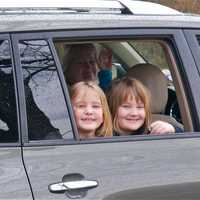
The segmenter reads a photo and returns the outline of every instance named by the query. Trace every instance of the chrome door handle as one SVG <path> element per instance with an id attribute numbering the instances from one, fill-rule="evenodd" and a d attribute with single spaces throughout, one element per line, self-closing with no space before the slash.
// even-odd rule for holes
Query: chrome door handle
<path id="1" fill-rule="evenodd" d="M 89 189 L 93 188 L 98 186 L 98 182 L 94 180 L 79 180 L 75 181 L 62 182 L 51 184 L 49 186 L 49 191 L 54 193 L 58 193 L 72 190 Z"/>

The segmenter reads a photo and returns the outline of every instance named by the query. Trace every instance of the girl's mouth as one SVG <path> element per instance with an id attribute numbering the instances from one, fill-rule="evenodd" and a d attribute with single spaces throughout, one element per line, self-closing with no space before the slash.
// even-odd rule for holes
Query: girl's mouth
<path id="1" fill-rule="evenodd" d="M 85 121 L 95 121 L 97 119 L 91 118 L 83 118 L 80 120 Z"/>
<path id="2" fill-rule="evenodd" d="M 136 121 L 140 120 L 140 118 L 126 118 L 127 121 Z"/>

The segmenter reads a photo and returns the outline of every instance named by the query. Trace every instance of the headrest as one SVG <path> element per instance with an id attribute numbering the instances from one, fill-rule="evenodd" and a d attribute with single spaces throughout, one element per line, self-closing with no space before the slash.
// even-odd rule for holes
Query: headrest
<path id="1" fill-rule="evenodd" d="M 168 97 L 167 80 L 165 76 L 160 69 L 156 66 L 151 64 L 144 63 L 142 64 L 138 64 L 129 69 L 127 73 L 128 76 L 135 78 L 140 81 L 148 88 L 151 93 L 151 105 L 152 113 L 155 114 L 161 114 L 165 112 L 165 108 L 167 103 Z"/>

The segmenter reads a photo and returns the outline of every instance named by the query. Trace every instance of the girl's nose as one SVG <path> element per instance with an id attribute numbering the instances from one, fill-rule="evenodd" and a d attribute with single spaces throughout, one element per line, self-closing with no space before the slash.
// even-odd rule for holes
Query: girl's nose
<path id="1" fill-rule="evenodd" d="M 93 113 L 93 112 L 92 108 L 88 106 L 85 111 L 85 114 L 89 115 Z"/>
<path id="2" fill-rule="evenodd" d="M 136 108 L 131 108 L 130 110 L 130 114 L 135 115 L 139 114 L 138 113 L 138 109 Z"/>

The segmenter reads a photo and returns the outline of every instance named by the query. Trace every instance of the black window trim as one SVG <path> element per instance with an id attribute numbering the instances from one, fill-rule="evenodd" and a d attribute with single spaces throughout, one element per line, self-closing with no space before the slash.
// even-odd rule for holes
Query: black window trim
<path id="1" fill-rule="evenodd" d="M 72 41 L 87 41 L 104 40 L 125 39 L 129 39 L 137 37 L 141 38 L 148 37 L 155 37 L 160 39 L 165 38 L 173 38 L 176 43 L 179 53 L 181 56 L 183 65 L 186 72 L 192 76 L 196 76 L 196 67 L 189 49 L 186 42 L 182 42 L 186 40 L 183 33 L 181 29 L 165 29 L 153 28 L 149 29 L 145 28 L 136 28 L 138 29 L 130 28 L 126 28 L 122 29 L 109 29 L 87 30 L 76 30 L 44 32 L 21 33 L 13 34 L 14 41 L 22 40 L 45 39 L 50 42 L 50 47 L 53 53 L 56 64 L 58 69 L 59 75 L 63 89 L 64 90 L 67 88 L 62 72 L 61 66 L 55 53 L 55 49 L 53 44 L 53 40 L 58 39 L 65 39 L 69 38 L 69 42 Z M 200 137 L 199 133 L 195 132 L 187 134 L 187 133 L 177 135 L 155 136 L 146 136 L 122 137 L 117 137 L 101 139 L 96 139 L 87 141 L 73 140 L 58 140 L 46 141 L 48 140 L 33 141 L 23 140 L 25 146 L 50 145 L 55 145 L 89 143 L 107 142 L 144 140 L 163 139 L 188 138 L 196 137 Z M 192 107 L 196 108 L 200 103 L 198 96 L 196 90 L 192 92 L 194 99 L 192 103 L 197 106 Z M 197 118 L 198 123 L 200 120 L 200 112 L 198 113 L 196 112 L 194 117 Z M 188 77 L 189 81 L 189 86 L 192 91 L 194 89 L 190 86 L 194 84 L 193 79 L 191 81 Z M 68 102 L 69 99 L 68 92 L 64 91 L 65 97 Z M 196 80 L 200 83 L 199 76 Z M 200 125 L 197 124 L 198 129 L 200 129 Z M 73 125 L 75 122 L 72 116 Z M 189 73 L 192 67 L 193 71 Z M 26 129 L 26 133 L 25 137 L 27 137 L 27 131 Z M 73 112 L 69 108 L 70 113 Z M 27 116 L 23 113 L 23 117 Z M 23 127 L 27 129 L 27 126 Z M 189 65 L 191 67 L 186 67 Z"/>
<path id="2" fill-rule="evenodd" d="M 11 34 L 12 42 L 13 53 L 15 66 L 16 76 L 16 81 L 18 89 L 18 93 L 19 99 L 18 98 L 19 106 L 19 115 L 21 131 L 21 137 L 22 145 L 27 142 L 28 142 L 28 131 L 26 119 L 27 119 L 26 110 L 25 93 L 23 81 L 23 75 L 22 70 L 20 66 L 20 54 L 18 46 L 18 41 L 13 34 Z"/>
<path id="3" fill-rule="evenodd" d="M 200 76 L 200 49 L 199 51 L 200 47 L 200 32 L 199 28 L 198 30 L 191 29 L 187 29 L 183 31 L 185 32 L 184 33 L 189 46 L 194 57 L 196 63 L 197 69 L 198 67 L 199 74 Z M 199 38 L 199 43 L 198 41 Z"/>
<path id="4" fill-rule="evenodd" d="M 197 68 L 198 73 L 198 77 L 200 77 L 200 30 L 198 29 L 184 29 L 183 32 L 185 36 L 188 46 L 190 49 L 192 53 L 193 59 L 194 57 L 195 64 Z M 200 97 L 198 90 L 199 92 L 199 84 L 195 85 L 192 87 L 196 88 L 196 94 L 198 94 L 199 96 L 199 100 L 200 102 Z M 200 106 L 197 106 L 197 111 L 195 112 L 200 113 Z"/>

